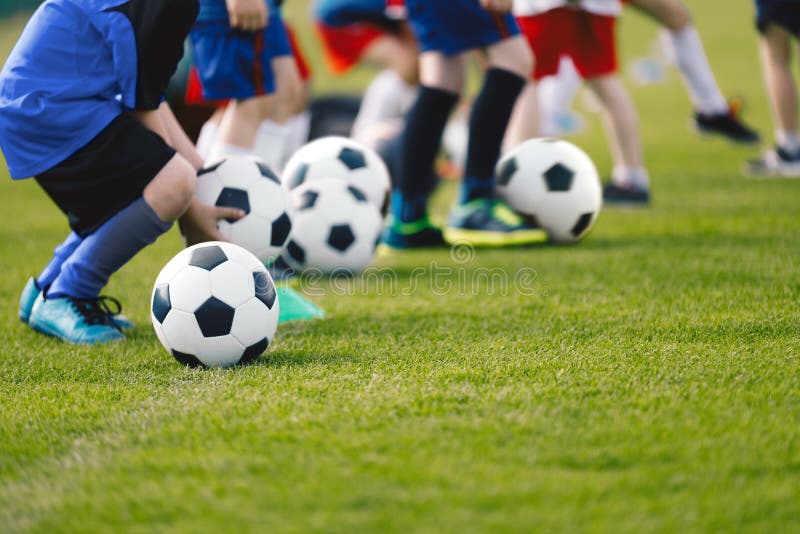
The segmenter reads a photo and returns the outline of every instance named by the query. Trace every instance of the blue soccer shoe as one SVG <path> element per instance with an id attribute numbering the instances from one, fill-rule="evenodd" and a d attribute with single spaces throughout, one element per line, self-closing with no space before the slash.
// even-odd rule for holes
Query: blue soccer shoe
<path id="1" fill-rule="evenodd" d="M 28 323 L 32 309 L 36 300 L 41 293 L 41 289 L 36 284 L 35 278 L 30 277 L 27 281 L 20 298 L 19 309 L 19 317 L 22 322 Z M 125 315 L 118 313 L 113 316 L 113 320 L 120 329 L 125 330 L 129 330 L 134 328 L 134 323 Z"/>
<path id="2" fill-rule="evenodd" d="M 47 335 L 53 336 L 71 344 L 94 344 L 110 342 L 124 339 L 124 336 L 112 317 L 113 315 L 108 306 L 107 302 L 114 302 L 118 306 L 117 302 L 109 297 L 101 297 L 94 299 L 77 299 L 69 297 L 46 299 L 41 294 L 36 300 L 29 317 L 28 324 L 36 330 Z"/>

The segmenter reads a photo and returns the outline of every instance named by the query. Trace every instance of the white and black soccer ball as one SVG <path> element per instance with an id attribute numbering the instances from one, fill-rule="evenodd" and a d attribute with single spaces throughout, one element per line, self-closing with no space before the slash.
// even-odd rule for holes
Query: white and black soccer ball
<path id="1" fill-rule="evenodd" d="M 244 218 L 237 220 L 220 220 L 217 227 L 225 238 L 253 253 L 264 263 L 268 263 L 280 255 L 290 236 L 292 224 L 292 211 L 290 194 L 281 184 L 279 178 L 266 164 L 253 156 L 231 156 L 214 163 L 198 172 L 196 195 L 200 200 L 208 204 L 220 207 L 232 207 L 241 209 L 247 214 Z"/>
<path id="2" fill-rule="evenodd" d="M 354 140 L 337 136 L 331 136 L 318 139 L 303 146 L 289 159 L 282 173 L 283 184 L 290 189 L 294 189 L 307 182 L 333 178 L 342 179 L 362 190 L 373 205 L 383 212 L 386 208 L 390 185 L 390 174 L 384 162 L 377 152 Z"/>
<path id="3" fill-rule="evenodd" d="M 273 280 L 260 260 L 243 248 L 230 243 L 208 242 L 190 247 L 180 252 L 162 269 L 155 282 L 151 300 L 151 318 L 157 336 L 167 351 L 183 364 L 191 366 L 222 367 L 250 362 L 265 351 L 274 337 L 279 318 L 279 304 Z"/>
<path id="4" fill-rule="evenodd" d="M 359 273 L 372 261 L 383 227 L 383 220 L 378 210 L 361 190 L 345 181 L 334 179 L 310 181 L 292 191 L 295 213 L 295 224 L 293 233 L 283 256 L 290 267 L 298 271 L 316 270 L 323 273 Z"/>
<path id="5" fill-rule="evenodd" d="M 566 141 L 554 139 L 532 139 L 521 144 L 506 154 L 498 163 L 496 170 L 496 191 L 498 198 L 504 200 L 517 212 L 532 219 L 548 232 L 552 241 L 559 243 L 570 243 L 578 241 L 587 234 L 595 222 L 601 209 L 602 197 L 601 183 L 595 165 L 585 152 L 573 144 Z"/>

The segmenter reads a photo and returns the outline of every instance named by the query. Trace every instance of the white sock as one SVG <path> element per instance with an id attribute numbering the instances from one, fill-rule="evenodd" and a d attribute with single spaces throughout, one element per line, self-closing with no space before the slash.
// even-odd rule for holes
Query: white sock
<path id="1" fill-rule="evenodd" d="M 800 137 L 798 137 L 798 132 L 794 131 L 780 130 L 776 130 L 775 135 L 776 142 L 779 147 L 791 154 L 795 154 L 800 152 Z"/>
<path id="2" fill-rule="evenodd" d="M 270 120 L 265 120 L 261 124 L 258 130 L 254 145 L 253 152 L 271 168 L 277 172 L 282 167 L 282 161 L 289 135 L 289 129 L 286 124 L 280 124 Z"/>
<path id="3" fill-rule="evenodd" d="M 612 180 L 616 185 L 623 186 L 632 186 L 641 189 L 649 189 L 649 174 L 645 168 L 641 167 L 634 167 L 622 165 L 618 165 L 614 167 L 612 174 Z"/>
<path id="4" fill-rule="evenodd" d="M 212 147 L 215 142 L 218 130 L 218 124 L 211 121 L 206 121 L 203 125 L 199 133 L 196 148 L 200 156 L 205 160 L 206 160 Z"/>
<path id="5" fill-rule="evenodd" d="M 717 83 L 710 66 L 698 33 L 694 27 L 690 24 L 678 30 L 671 31 L 670 35 L 674 49 L 676 62 L 688 91 L 693 105 L 696 111 L 703 114 L 711 114 L 728 113 L 728 104 Z"/>
<path id="6" fill-rule="evenodd" d="M 311 120 L 311 116 L 309 111 L 304 111 L 289 118 L 286 125 L 288 129 L 288 141 L 284 151 L 283 158 L 279 169 L 284 167 L 293 154 L 308 142 L 308 138 L 310 130 Z"/>
<path id="7" fill-rule="evenodd" d="M 243 147 L 215 142 L 209 151 L 209 156 L 205 159 L 206 163 L 214 162 L 229 156 L 249 155 L 253 155 L 253 150 Z"/>
<path id="8" fill-rule="evenodd" d="M 557 136 L 561 134 L 557 121 L 558 117 L 569 110 L 582 84 L 582 80 L 570 58 L 562 58 L 559 64 L 559 70 L 556 75 L 546 77 L 538 83 L 537 96 L 539 100 L 540 120 L 540 133 L 544 136 Z"/>
<path id="9" fill-rule="evenodd" d="M 416 86 L 410 86 L 393 70 L 387 69 L 376 75 L 364 93 L 359 112 L 354 122 L 351 134 L 353 138 L 358 139 L 375 124 L 386 120 L 404 116 L 406 112 L 413 103 L 417 92 Z"/>

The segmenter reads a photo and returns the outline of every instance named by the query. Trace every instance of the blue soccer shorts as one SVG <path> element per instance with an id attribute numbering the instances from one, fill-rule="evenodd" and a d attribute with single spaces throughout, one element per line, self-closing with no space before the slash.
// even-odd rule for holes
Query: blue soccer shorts
<path id="1" fill-rule="evenodd" d="M 203 89 L 203 97 L 207 100 L 247 99 L 275 93 L 275 78 L 272 66 L 272 59 L 292 55 L 290 40 L 283 20 L 275 13 L 271 13 L 268 25 L 263 30 L 255 32 L 245 32 L 231 28 L 226 22 L 202 22 L 195 25 L 190 33 L 192 45 L 193 58 Z"/>
<path id="2" fill-rule="evenodd" d="M 512 14 L 493 13 L 482 8 L 477 0 L 406 0 L 409 23 L 418 41 L 421 52 L 437 51 L 447 55 L 454 55 L 474 49 L 484 48 L 497 43 L 504 39 L 518 35 L 520 30 Z"/>

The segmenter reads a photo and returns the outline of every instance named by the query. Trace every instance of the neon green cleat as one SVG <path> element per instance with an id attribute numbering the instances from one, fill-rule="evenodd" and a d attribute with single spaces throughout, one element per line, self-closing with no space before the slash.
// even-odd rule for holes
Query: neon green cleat
<path id="1" fill-rule="evenodd" d="M 464 242 L 481 247 L 495 247 L 518 246 L 547 242 L 548 238 L 547 232 L 543 229 L 525 221 L 506 204 L 496 199 L 479 198 L 455 207 L 451 213 L 448 225 L 444 232 L 445 239 L 450 243 Z"/>
<path id="2" fill-rule="evenodd" d="M 382 237 L 382 244 L 392 249 L 401 249 L 445 247 L 446 243 L 443 237 L 441 229 L 433 225 L 427 216 L 416 221 L 408 223 L 403 223 L 393 220 L 389 221 Z"/>

